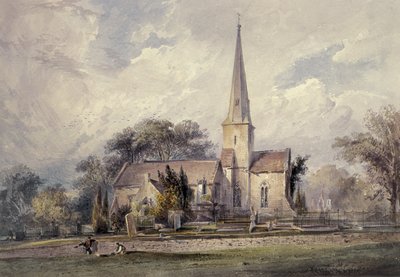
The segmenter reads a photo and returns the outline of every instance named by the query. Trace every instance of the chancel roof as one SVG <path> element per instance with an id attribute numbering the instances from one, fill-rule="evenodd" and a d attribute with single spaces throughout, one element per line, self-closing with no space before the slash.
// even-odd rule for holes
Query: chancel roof
<path id="1" fill-rule="evenodd" d="M 289 169 L 290 155 L 290 149 L 288 148 L 284 150 L 277 150 L 257 151 L 253 152 L 253 160 L 252 164 L 250 168 L 250 172 L 255 173 L 280 173 L 284 172 Z"/>
<path id="2" fill-rule="evenodd" d="M 214 181 L 219 162 L 218 160 L 187 160 L 185 161 L 167 161 L 159 162 L 147 161 L 143 163 L 131 164 L 126 163 L 118 175 L 114 184 L 114 187 L 122 187 L 126 186 L 135 187 L 139 187 L 143 185 L 147 178 L 159 191 L 163 188 L 159 188 L 158 179 L 158 171 L 164 173 L 167 165 L 177 173 L 179 173 L 181 166 L 188 177 L 189 184 L 197 184 L 201 180 L 206 179 L 208 183 L 213 183 Z"/>

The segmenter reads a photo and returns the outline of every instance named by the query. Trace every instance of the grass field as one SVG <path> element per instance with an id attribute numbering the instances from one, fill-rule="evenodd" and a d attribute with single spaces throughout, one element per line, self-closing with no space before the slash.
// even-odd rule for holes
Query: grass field
<path id="1" fill-rule="evenodd" d="M 19 258 L 0 260 L 0 276 L 175 276 L 312 276 L 400 276 L 400 242 L 385 242 L 383 243 L 366 243 L 355 245 L 298 245 L 281 245 L 253 248 L 225 250 L 209 252 L 172 254 L 162 253 L 136 252 L 122 256 L 99 257 L 82 255 L 74 257 L 40 258 Z"/>

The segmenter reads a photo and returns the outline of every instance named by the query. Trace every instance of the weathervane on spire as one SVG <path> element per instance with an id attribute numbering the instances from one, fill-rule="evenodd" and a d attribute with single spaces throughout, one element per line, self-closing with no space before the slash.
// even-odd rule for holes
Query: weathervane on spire
<path id="1" fill-rule="evenodd" d="M 241 17 L 240 13 L 237 13 L 238 19 L 238 25 L 237 26 L 240 31 L 241 26 L 240 23 L 240 15 Z"/>

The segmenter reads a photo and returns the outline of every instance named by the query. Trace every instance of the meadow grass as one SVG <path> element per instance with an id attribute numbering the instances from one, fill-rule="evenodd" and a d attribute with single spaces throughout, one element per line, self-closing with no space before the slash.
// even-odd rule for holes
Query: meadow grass
<path id="1" fill-rule="evenodd" d="M 321 244 L 305 245 L 274 245 L 263 247 L 259 247 L 213 251 L 205 251 L 197 253 L 164 253 L 136 252 L 122 256 L 101 257 L 80 255 L 75 257 L 38 258 L 25 258 L 0 260 L 0 276 L 175 276 L 305 276 L 396 276 L 400 276 L 400 243 L 396 242 L 386 243 L 366 243 L 355 245 Z"/>

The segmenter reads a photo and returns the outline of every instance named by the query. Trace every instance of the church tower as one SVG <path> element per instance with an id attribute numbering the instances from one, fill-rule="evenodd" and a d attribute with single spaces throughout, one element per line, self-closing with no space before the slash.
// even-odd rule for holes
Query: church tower
<path id="1" fill-rule="evenodd" d="M 227 177 L 230 181 L 232 200 L 232 206 L 235 210 L 246 211 L 250 210 L 250 183 L 249 168 L 252 161 L 252 157 L 254 137 L 254 128 L 251 121 L 250 111 L 243 55 L 241 41 L 241 26 L 238 22 L 236 44 L 232 82 L 228 114 L 226 119 L 222 122 L 223 132 L 223 146 L 221 158 L 224 168 L 227 173 Z"/>

